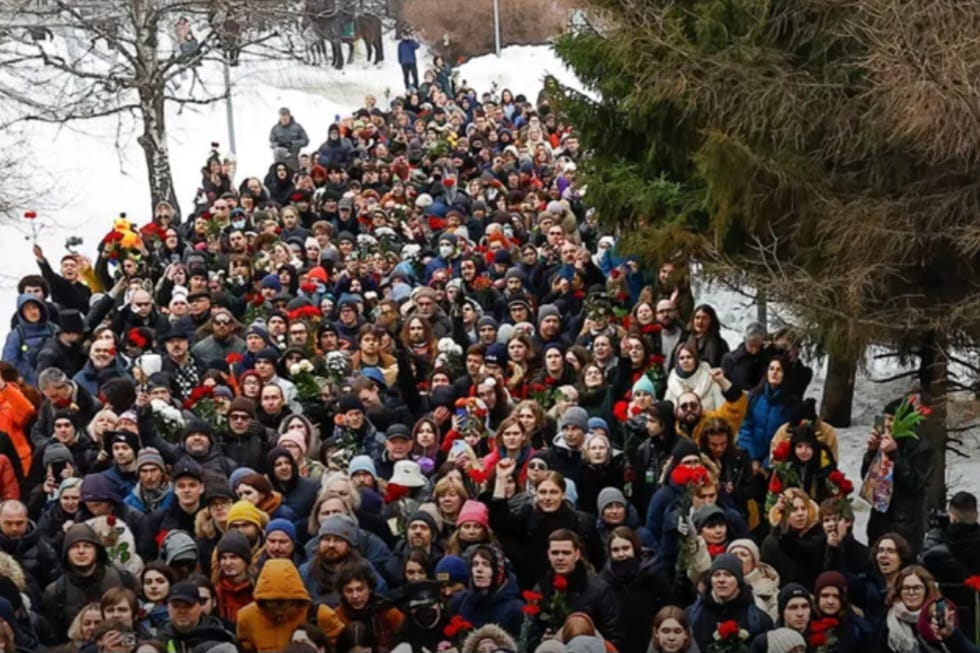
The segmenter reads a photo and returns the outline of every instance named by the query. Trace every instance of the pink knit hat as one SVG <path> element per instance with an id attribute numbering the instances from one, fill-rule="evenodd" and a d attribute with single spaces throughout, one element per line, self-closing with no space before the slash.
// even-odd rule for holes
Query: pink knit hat
<path id="1" fill-rule="evenodd" d="M 299 447 L 304 457 L 307 453 L 307 446 L 303 435 L 292 431 L 294 432 L 287 432 L 279 436 L 277 442 L 277 446 L 282 446 L 284 442 L 292 443 Z"/>
<path id="2" fill-rule="evenodd" d="M 458 526 L 466 522 L 477 522 L 489 530 L 489 519 L 488 508 L 484 503 L 474 500 L 466 500 L 460 510 L 456 524 Z"/>

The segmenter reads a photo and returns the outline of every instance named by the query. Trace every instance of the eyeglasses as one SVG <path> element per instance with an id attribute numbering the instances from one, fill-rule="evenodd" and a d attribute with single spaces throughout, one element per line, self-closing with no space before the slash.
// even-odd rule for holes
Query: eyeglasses
<path id="1" fill-rule="evenodd" d="M 217 326 L 227 326 L 231 324 L 231 321 L 227 319 L 215 319 L 214 321 L 213 319 L 213 324 Z"/>
<path id="2" fill-rule="evenodd" d="M 699 407 L 699 402 L 686 402 L 680 404 L 679 407 L 682 410 L 693 410 Z"/>
<path id="3" fill-rule="evenodd" d="M 234 421 L 247 421 L 251 418 L 246 414 L 229 414 L 229 420 Z"/>
<path id="4" fill-rule="evenodd" d="M 540 471 L 546 471 L 548 468 L 545 463 L 537 462 L 531 462 L 527 464 L 529 470 Z"/>
<path id="5" fill-rule="evenodd" d="M 926 589 L 925 585 L 921 584 L 916 584 L 914 585 L 904 585 L 901 587 L 901 591 L 907 593 L 913 594 L 917 594 L 924 593 Z"/>

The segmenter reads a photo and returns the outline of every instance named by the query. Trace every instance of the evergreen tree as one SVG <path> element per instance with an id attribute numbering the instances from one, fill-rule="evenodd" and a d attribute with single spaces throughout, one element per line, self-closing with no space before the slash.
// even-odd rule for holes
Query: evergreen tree
<path id="1" fill-rule="evenodd" d="M 980 329 L 980 113 L 980 61 L 975 56 L 980 24 L 980 3 L 917 0 L 592 0 L 602 25 L 565 35 L 555 48 L 600 100 L 563 88 L 553 88 L 559 108 L 579 127 L 582 147 L 592 154 L 584 166 L 590 197 L 607 223 L 619 227 L 625 248 L 651 262 L 680 253 L 701 260 L 710 275 L 738 278 L 794 309 L 803 322 L 814 326 L 831 354 L 831 364 L 852 371 L 868 343 L 891 345 L 904 356 L 918 355 L 922 395 L 936 410 L 922 428 L 940 452 L 946 444 L 945 413 L 948 347 L 973 340 Z M 930 499 L 934 506 L 943 503 L 945 464 L 937 455 Z"/>

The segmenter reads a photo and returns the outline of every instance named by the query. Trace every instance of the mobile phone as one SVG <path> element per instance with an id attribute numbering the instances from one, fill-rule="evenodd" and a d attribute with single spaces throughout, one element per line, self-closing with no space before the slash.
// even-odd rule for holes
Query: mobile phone
<path id="1" fill-rule="evenodd" d="M 883 415 L 876 415 L 874 419 L 874 432 L 880 434 L 884 432 L 885 426 L 885 421 Z"/>
<path id="2" fill-rule="evenodd" d="M 465 452 L 467 446 L 465 440 L 458 439 L 453 441 L 450 452 L 450 457 L 453 458 Z"/>
<path id="3" fill-rule="evenodd" d="M 946 601 L 944 598 L 940 598 L 935 601 L 935 618 L 939 631 L 946 627 Z"/>
<path id="4" fill-rule="evenodd" d="M 128 648 L 134 647 L 136 643 L 136 635 L 133 633 L 125 633 L 121 635 L 120 642 L 121 646 Z"/>

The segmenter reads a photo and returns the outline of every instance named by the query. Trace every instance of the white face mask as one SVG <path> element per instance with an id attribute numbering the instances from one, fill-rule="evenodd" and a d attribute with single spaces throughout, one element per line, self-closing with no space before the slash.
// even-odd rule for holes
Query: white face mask
<path id="1" fill-rule="evenodd" d="M 445 244 L 439 246 L 439 254 L 441 258 L 446 259 L 450 258 L 453 254 L 454 248 L 452 245 Z"/>
<path id="2" fill-rule="evenodd" d="M 244 219 L 240 220 L 236 220 L 232 221 L 233 228 L 240 229 L 244 228 L 246 223 Z"/>

